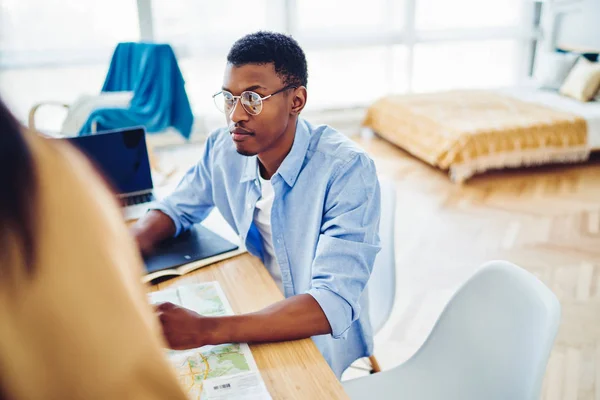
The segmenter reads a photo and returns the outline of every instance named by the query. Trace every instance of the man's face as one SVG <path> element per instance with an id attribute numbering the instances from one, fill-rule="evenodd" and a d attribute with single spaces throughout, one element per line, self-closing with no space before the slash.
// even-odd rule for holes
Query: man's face
<path id="1" fill-rule="evenodd" d="M 275 147 L 286 130 L 290 122 L 293 105 L 291 93 L 295 89 L 290 89 L 271 97 L 263 102 L 262 110 L 259 115 L 251 115 L 243 107 L 239 100 L 234 109 L 226 113 L 226 117 L 230 133 L 238 152 L 243 155 L 250 156 L 262 153 Z M 263 65 L 249 64 L 237 67 L 228 63 L 225 71 L 223 89 L 237 96 L 246 91 L 252 91 L 264 97 L 277 91 L 286 86 L 281 78 L 276 74 L 272 63 Z"/>

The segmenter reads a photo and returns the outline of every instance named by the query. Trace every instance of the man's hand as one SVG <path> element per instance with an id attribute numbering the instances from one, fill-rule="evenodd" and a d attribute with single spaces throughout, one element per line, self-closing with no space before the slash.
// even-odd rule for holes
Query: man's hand
<path id="1" fill-rule="evenodd" d="M 192 311 L 169 302 L 157 304 L 155 308 L 162 326 L 162 330 L 169 347 L 175 350 L 182 350 L 200 347 L 211 343 L 209 339 L 212 329 L 210 321 L 215 318 L 204 317 Z"/>
<path id="2" fill-rule="evenodd" d="M 134 238 L 141 253 L 145 256 L 150 254 L 154 251 L 155 243 L 149 239 L 143 230 L 139 229 L 137 225 L 135 225 L 129 230 Z"/>
<path id="3" fill-rule="evenodd" d="M 155 210 L 151 210 L 131 227 L 130 231 L 135 239 L 142 254 L 147 255 L 151 254 L 156 244 L 163 240 L 173 236 L 175 233 L 175 226 L 171 218 L 162 212 Z"/>

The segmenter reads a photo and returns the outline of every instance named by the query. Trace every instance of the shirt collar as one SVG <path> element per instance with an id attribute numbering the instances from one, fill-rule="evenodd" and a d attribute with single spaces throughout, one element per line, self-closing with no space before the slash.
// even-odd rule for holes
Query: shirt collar
<path id="1" fill-rule="evenodd" d="M 278 169 L 276 173 L 280 175 L 289 186 L 293 187 L 302 167 L 308 148 L 310 141 L 310 133 L 305 121 L 298 118 L 293 145 L 290 151 Z M 246 157 L 246 164 L 240 182 L 244 182 L 258 179 L 257 156 Z"/>

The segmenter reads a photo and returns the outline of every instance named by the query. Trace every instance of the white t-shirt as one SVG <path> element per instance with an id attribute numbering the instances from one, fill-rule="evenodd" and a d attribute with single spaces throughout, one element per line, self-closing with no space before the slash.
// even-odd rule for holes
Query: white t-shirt
<path id="1" fill-rule="evenodd" d="M 261 235 L 264 253 L 264 262 L 265 266 L 283 294 L 283 286 L 280 268 L 276 259 L 272 236 L 271 225 L 271 213 L 274 197 L 274 191 L 270 180 L 266 180 L 261 177 L 259 172 L 259 177 L 261 184 L 261 190 L 262 194 L 261 198 L 257 201 L 253 219 L 255 224 Z"/>

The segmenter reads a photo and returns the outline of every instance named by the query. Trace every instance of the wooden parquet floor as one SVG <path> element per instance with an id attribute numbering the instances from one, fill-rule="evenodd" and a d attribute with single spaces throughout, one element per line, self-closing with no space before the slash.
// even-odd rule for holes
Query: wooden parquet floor
<path id="1" fill-rule="evenodd" d="M 462 186 L 451 183 L 445 173 L 430 167 L 390 144 L 376 138 L 369 141 L 357 140 L 375 160 L 380 175 L 394 181 L 397 187 L 396 244 L 398 279 L 398 294 L 393 316 L 381 335 L 376 338 L 376 354 L 384 369 L 397 365 L 412 355 L 422 343 L 442 309 L 458 286 L 471 275 L 478 265 L 492 259 L 506 259 L 532 272 L 557 294 L 562 306 L 562 318 L 559 333 L 548 365 L 541 397 L 546 400 L 565 399 L 600 399 L 600 157 L 595 156 L 586 165 L 543 167 L 490 173 L 476 177 Z M 383 347 L 387 350 L 381 354 L 377 350 Z"/>

